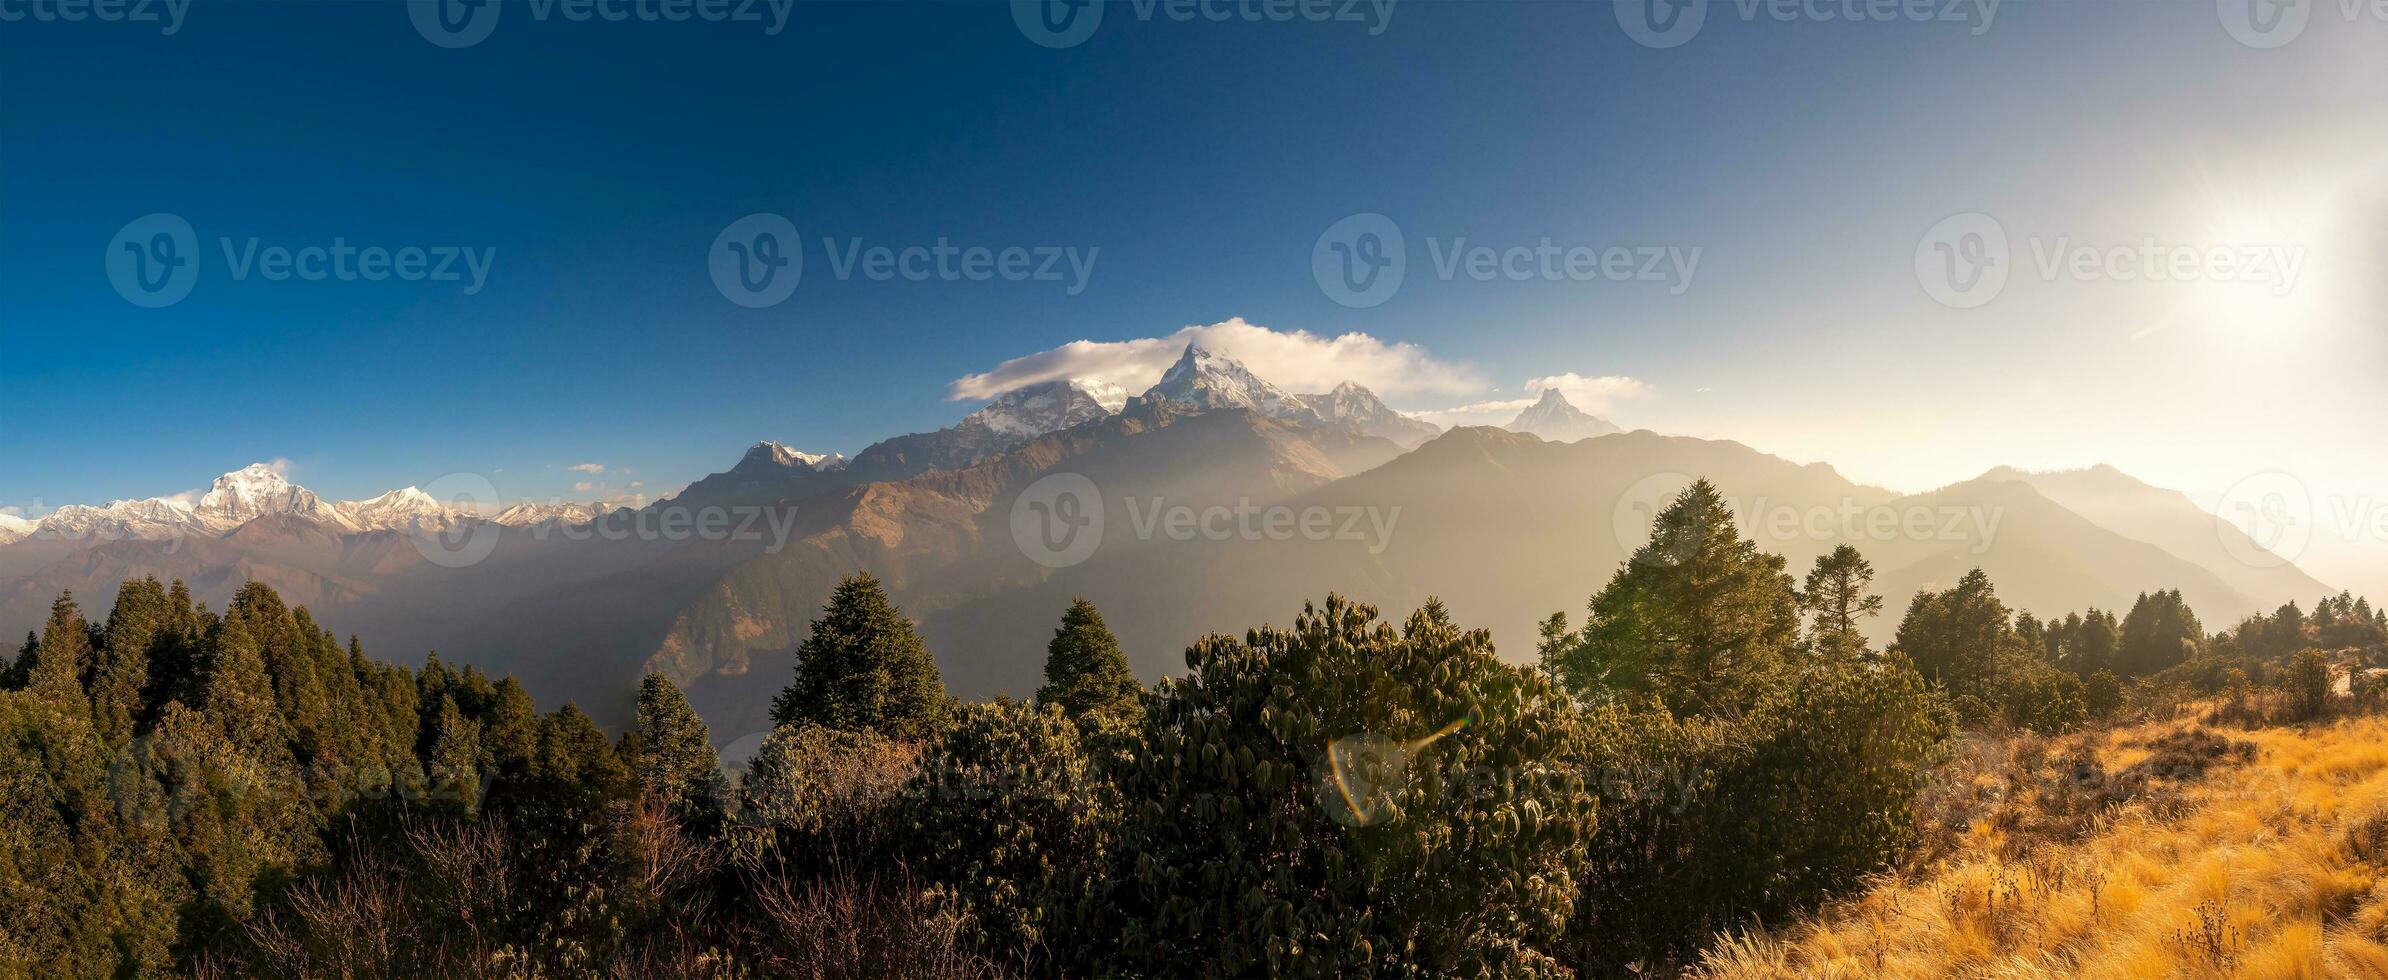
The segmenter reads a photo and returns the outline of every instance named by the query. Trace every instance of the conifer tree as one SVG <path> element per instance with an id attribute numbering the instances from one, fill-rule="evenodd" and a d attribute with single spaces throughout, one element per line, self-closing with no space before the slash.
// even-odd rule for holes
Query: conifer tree
<path id="1" fill-rule="evenodd" d="M 1803 609 L 1815 617 L 1811 630 L 1811 641 L 1820 652 L 1856 653 L 1863 650 L 1864 642 L 1858 625 L 1861 618 L 1879 615 L 1883 604 L 1882 597 L 1867 592 L 1875 570 L 1854 546 L 1843 544 L 1830 553 L 1818 558 L 1805 580 L 1800 602 Z"/>
<path id="2" fill-rule="evenodd" d="M 1657 694 L 1678 714 L 1705 713 L 1745 703 L 1796 642 L 1799 625 L 1798 597 L 1782 557 L 1760 551 L 1755 543 L 1740 538 L 1725 500 L 1709 481 L 1699 480 L 1655 518 L 1651 538 L 1592 600 L 1580 641 L 1561 664 L 1564 682 L 1581 697 L 1616 690 L 1647 690 Z"/>
<path id="3" fill-rule="evenodd" d="M 0 689 L 17 690 L 24 688 L 28 682 L 30 669 L 38 656 L 39 637 L 37 632 L 29 630 L 25 640 L 4 671 L 0 671 Z"/>
<path id="4" fill-rule="evenodd" d="M 91 707 L 82 681 L 94 659 L 88 626 L 82 618 L 70 592 L 65 592 L 53 603 L 50 618 L 41 633 L 27 676 L 27 688 L 38 699 L 74 717 L 88 720 Z"/>
<path id="5" fill-rule="evenodd" d="M 667 677 L 653 672 L 644 675 L 636 703 L 634 731 L 640 746 L 634 769 L 640 787 L 652 798 L 664 802 L 683 820 L 700 819 L 717 811 L 725 782 L 706 724 Z"/>
<path id="6" fill-rule="evenodd" d="M 92 684 L 92 698 L 95 727 L 102 740 L 112 746 L 122 745 L 132 737 L 137 716 L 143 712 L 144 691 L 148 688 L 150 651 L 166 625 L 167 597 L 164 587 L 153 577 L 137 582 L 127 582 L 120 590 L 105 629 L 106 640 L 101 651 Z"/>
<path id="7" fill-rule="evenodd" d="M 460 809 L 469 814 L 477 808 L 480 782 L 479 749 L 480 725 L 462 715 L 453 696 L 443 694 L 434 715 L 433 748 L 427 763 L 427 775 L 435 799 L 456 802 Z"/>
<path id="8" fill-rule="evenodd" d="M 872 731 L 894 738 L 922 738 L 940 729 L 952 709 L 935 661 L 908 620 L 889 601 L 878 581 L 866 573 L 843 579 L 799 650 L 794 682 L 773 701 L 772 717 L 774 725 L 815 724 L 844 730 Z"/>
<path id="9" fill-rule="evenodd" d="M 1547 679 L 1557 682 L 1560 678 L 1560 664 L 1578 638 L 1569 630 L 1567 617 L 1564 612 L 1554 612 L 1538 625 L 1537 663 Z"/>
<path id="10" fill-rule="evenodd" d="M 1108 630 L 1096 606 L 1084 598 L 1074 599 L 1048 646 L 1044 670 L 1046 682 L 1036 695 L 1038 703 L 1058 705 L 1084 734 L 1124 729 L 1141 718 L 1140 696 L 1143 688 L 1130 670 L 1114 635 Z"/>
<path id="11" fill-rule="evenodd" d="M 273 699 L 273 689 L 259 645 L 242 619 L 227 618 L 219 622 L 203 651 L 200 702 L 196 707 L 201 716 L 231 744 L 251 750 L 287 754 L 287 735 Z"/>

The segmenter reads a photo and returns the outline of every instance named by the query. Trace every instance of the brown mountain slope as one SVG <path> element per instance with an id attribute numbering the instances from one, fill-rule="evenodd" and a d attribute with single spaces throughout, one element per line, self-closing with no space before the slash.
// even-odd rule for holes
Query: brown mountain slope
<path id="1" fill-rule="evenodd" d="M 2335 591 L 2287 561 L 2250 563 L 2245 557 L 2268 555 L 2238 527 L 2208 512 L 2179 491 L 2157 488 L 2106 465 L 2080 470 L 2035 473 L 2003 467 L 1989 471 L 1981 479 L 2023 482 L 2068 510 L 2125 537 L 2149 543 L 2212 572 L 2234 590 L 2252 598 L 2265 611 L 2292 600 L 2308 605 L 2316 597 Z M 2218 621 L 2207 624 L 2218 627 L 2227 623 Z"/>

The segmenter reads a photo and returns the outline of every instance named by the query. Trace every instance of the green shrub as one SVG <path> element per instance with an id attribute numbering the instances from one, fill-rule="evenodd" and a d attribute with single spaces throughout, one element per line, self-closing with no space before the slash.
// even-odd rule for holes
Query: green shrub
<path id="1" fill-rule="evenodd" d="M 1080 906 L 1074 950 L 1088 972 L 1194 975 L 1562 976 L 1567 972 L 1551 954 L 1568 920 L 1596 804 L 1566 760 L 1579 758 L 1580 718 L 1538 673 L 1500 663 L 1483 631 L 1462 631 L 1432 602 L 1396 632 L 1367 607 L 1332 596 L 1321 606 L 1307 606 L 1292 628 L 1255 630 L 1242 641 L 1214 634 L 1187 651 L 1188 677 L 1166 681 L 1149 696 L 1136 744 L 1116 772 L 1126 813 L 1104 887 Z"/>
<path id="2" fill-rule="evenodd" d="M 1001 700 L 961 706 L 951 729 L 925 751 L 904 795 L 913 812 L 910 853 L 916 857 L 913 867 L 948 906 L 963 916 L 972 941 L 1000 962 L 1038 962 L 1053 909 L 1064 911 L 1087 892 L 1104 859 L 1107 831 L 1117 812 L 1081 747 L 1077 727 L 1059 706 Z"/>
<path id="3" fill-rule="evenodd" d="M 2025 725 L 2034 732 L 2045 735 L 2060 734 L 2078 729 L 2089 716 L 2084 682 L 2078 677 L 2065 671 L 2050 669 L 2041 674 L 2032 687 L 2033 692 L 2025 709 Z"/>

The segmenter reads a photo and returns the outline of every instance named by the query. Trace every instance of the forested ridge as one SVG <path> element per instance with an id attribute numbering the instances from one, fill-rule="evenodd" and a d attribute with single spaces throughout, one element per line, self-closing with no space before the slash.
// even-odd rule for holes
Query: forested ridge
<path id="1" fill-rule="evenodd" d="M 2274 690 L 2286 712 L 2329 697 L 2333 671 L 2388 659 L 2388 614 L 2344 594 L 2208 632 L 2176 591 L 2151 591 L 2123 613 L 2088 609 L 2048 619 L 2006 607 L 1982 573 L 1909 600 L 1892 645 L 1871 649 L 1860 625 L 1885 610 L 1863 553 L 1844 545 L 1799 576 L 1740 536 L 1723 497 L 1701 481 L 1655 518 L 1650 539 L 1575 616 L 1551 615 L 1532 664 L 1510 664 L 1437 602 L 1396 618 L 1336 596 L 1305 604 L 1290 625 L 1203 637 L 1186 650 L 1184 675 L 1140 684 L 1093 603 L 1061 609 L 1034 699 L 957 702 L 912 624 L 868 575 L 843 581 L 813 624 L 772 712 L 774 731 L 741 773 L 724 773 L 703 720 L 663 676 L 643 680 L 630 728 L 612 737 L 570 703 L 542 711 L 517 683 L 431 658 L 420 670 L 379 662 L 254 582 L 217 613 L 177 583 L 130 581 L 96 620 L 65 594 L 0 676 L 0 973 L 15 975 L 438 976 L 1657 975 L 1689 965 L 1722 934 L 1804 913 L 1916 853 L 1921 795 L 1967 732 L 2066 733 L 2135 710 L 2215 694 L 2244 710 Z"/>

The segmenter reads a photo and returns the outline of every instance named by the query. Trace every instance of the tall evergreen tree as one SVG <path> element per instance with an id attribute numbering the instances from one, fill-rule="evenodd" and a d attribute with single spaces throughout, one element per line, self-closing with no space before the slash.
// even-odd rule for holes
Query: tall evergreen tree
<path id="1" fill-rule="evenodd" d="M 452 695 L 443 694 L 433 715 L 432 753 L 427 760 L 426 773 L 434 799 L 452 803 L 468 814 L 478 807 L 481 776 L 478 746 L 480 726 L 462 713 Z"/>
<path id="2" fill-rule="evenodd" d="M 1986 574 L 1979 567 L 1967 573 L 1954 588 L 1939 593 L 1923 592 L 1915 596 L 1892 647 L 1908 656 L 1926 680 L 1961 688 L 2000 672 L 2002 659 L 2018 651 L 2018 641 L 2013 630 L 2007 607 L 1999 600 Z"/>
<path id="3" fill-rule="evenodd" d="M 69 591 L 53 603 L 49 619 L 41 633 L 27 677 L 27 688 L 37 698 L 76 717 L 89 720 L 90 706 L 83 681 L 95 659 L 88 625 L 83 619 Z"/>
<path id="4" fill-rule="evenodd" d="M 2120 625 L 2116 669 L 2121 676 L 2142 676 L 2155 673 L 2193 657 L 2198 653 L 2204 639 L 2204 629 L 2178 590 L 2141 594 Z"/>
<path id="5" fill-rule="evenodd" d="M 706 725 L 677 688 L 664 675 L 650 672 L 643 677 L 635 708 L 634 731 L 641 746 L 634 767 L 639 786 L 652 798 L 666 803 L 682 820 L 701 819 L 718 811 L 726 784 Z"/>
<path id="6" fill-rule="evenodd" d="M 1554 682 L 1560 680 L 1560 664 L 1578 639 L 1568 627 L 1567 615 L 1563 612 L 1554 612 L 1538 625 L 1537 663 L 1546 678 Z"/>
<path id="7" fill-rule="evenodd" d="M 1745 705 L 1794 645 L 1799 631 L 1799 599 L 1782 557 L 1766 553 L 1738 535 L 1730 509 L 1717 489 L 1704 478 L 1683 492 L 1654 522 L 1650 543 L 1639 549 L 1592 602 L 1579 642 L 1560 665 L 1564 681 L 1581 696 L 1616 690 L 1653 690 L 1680 716 Z"/>
<path id="8" fill-rule="evenodd" d="M 273 699 L 273 687 L 258 643 L 242 619 L 228 617 L 218 623 L 203 653 L 198 713 L 232 745 L 251 750 L 287 755 L 287 733 Z"/>
<path id="9" fill-rule="evenodd" d="M 106 636 L 92 684 L 93 714 L 98 735 L 110 746 L 120 746 L 132 737 L 137 717 L 144 712 L 144 693 L 148 686 L 150 650 L 166 629 L 167 597 L 164 587 L 153 577 L 137 582 L 127 582 L 120 590 L 104 631 Z"/>
<path id="10" fill-rule="evenodd" d="M 2064 641 L 2060 666 L 2085 678 L 2098 672 L 2112 670 L 2121 675 L 2128 671 L 2118 670 L 2118 652 L 2124 644 L 2113 613 L 2092 608 L 2069 629 Z"/>
<path id="11" fill-rule="evenodd" d="M 933 657 L 919 638 L 912 623 L 900 614 L 875 578 L 866 573 L 848 577 L 839 583 L 820 620 L 813 621 L 809 638 L 799 648 L 794 680 L 774 701 L 771 716 L 775 725 L 816 724 L 845 730 L 872 731 L 895 738 L 921 738 L 941 728 L 952 708 Z"/>
<path id="12" fill-rule="evenodd" d="M 1879 615 L 1883 604 L 1882 597 L 1868 592 L 1874 573 L 1871 563 L 1853 546 L 1843 544 L 1827 555 L 1819 556 L 1805 580 L 1799 599 L 1803 610 L 1814 616 L 1810 642 L 1821 652 L 1858 653 L 1865 648 L 1859 628 L 1859 619 Z"/>
<path id="13" fill-rule="evenodd" d="M 0 671 L 0 689 L 16 690 L 24 688 L 28 682 L 31 667 L 38 657 L 39 641 L 38 632 L 29 630 L 25 640 L 4 671 Z"/>
<path id="14" fill-rule="evenodd" d="M 1076 598 L 1069 607 L 1048 646 L 1044 670 L 1046 682 L 1037 694 L 1038 703 L 1058 705 L 1083 733 L 1121 730 L 1141 719 L 1140 695 L 1143 689 L 1128 666 L 1114 635 L 1108 630 L 1096 606 L 1084 598 Z"/>

